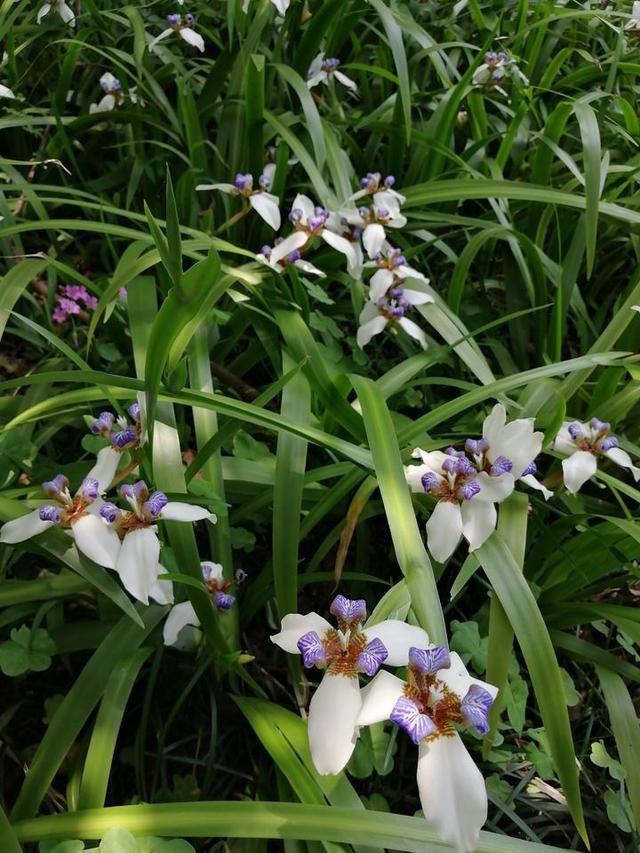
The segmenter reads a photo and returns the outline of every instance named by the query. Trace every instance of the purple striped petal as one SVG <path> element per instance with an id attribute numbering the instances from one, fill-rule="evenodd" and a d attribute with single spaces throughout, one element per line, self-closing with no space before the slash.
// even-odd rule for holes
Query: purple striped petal
<path id="1" fill-rule="evenodd" d="M 373 676 L 388 657 L 388 651 L 382 642 L 379 638 L 375 638 L 367 644 L 362 652 L 358 655 L 357 662 L 358 669 L 369 676 Z"/>
<path id="2" fill-rule="evenodd" d="M 102 412 L 89 428 L 92 433 L 97 435 L 110 432 L 114 422 L 114 415 L 110 412 Z"/>
<path id="3" fill-rule="evenodd" d="M 115 523 L 122 511 L 114 504 L 110 502 L 104 502 L 100 508 L 99 513 L 104 520 L 110 524 Z"/>
<path id="4" fill-rule="evenodd" d="M 600 449 L 605 452 L 613 448 L 618 448 L 619 444 L 618 438 L 614 436 L 608 436 L 601 441 L 600 445 Z"/>
<path id="5" fill-rule="evenodd" d="M 509 459 L 503 456 L 499 456 L 491 466 L 490 471 L 490 476 L 499 476 L 505 473 L 508 473 L 512 470 L 513 464 Z"/>
<path id="6" fill-rule="evenodd" d="M 124 429 L 114 433 L 110 436 L 110 440 L 114 447 L 120 450 L 122 450 L 133 444 L 137 443 L 138 439 L 137 433 L 134 427 L 129 426 Z"/>
<path id="7" fill-rule="evenodd" d="M 402 695 L 397 701 L 390 715 L 390 720 L 402 728 L 409 736 L 414 744 L 418 745 L 422 740 L 437 731 L 437 727 L 428 715 L 421 713 L 415 703 Z"/>
<path id="8" fill-rule="evenodd" d="M 221 610 L 229 610 L 235 602 L 235 597 L 230 594 L 218 591 L 214 596 L 214 600 L 217 608 Z"/>
<path id="9" fill-rule="evenodd" d="M 56 498 L 62 494 L 68 489 L 69 481 L 64 475 L 58 474 L 51 481 L 47 481 L 42 484 L 42 489 L 48 497 Z"/>
<path id="10" fill-rule="evenodd" d="M 489 730 L 488 716 L 494 701 L 490 693 L 479 685 L 472 684 L 461 703 L 461 711 L 463 718 L 468 725 L 474 728 L 481 735 L 485 735 Z"/>
<path id="11" fill-rule="evenodd" d="M 152 518 L 156 518 L 167 504 L 168 500 L 167 496 L 161 491 L 154 491 L 143 506 L 143 511 L 149 514 Z"/>
<path id="12" fill-rule="evenodd" d="M 325 649 L 318 635 L 314 630 L 303 635 L 297 642 L 297 646 L 303 658 L 303 663 L 306 668 L 310 668 L 314 666 L 324 666 L 326 663 L 326 656 Z"/>
<path id="13" fill-rule="evenodd" d="M 339 621 L 351 625 L 365 620 L 366 616 L 366 602 L 363 600 L 351 600 L 341 595 L 337 595 L 333 601 L 330 608 L 330 613 L 336 617 Z"/>
<path id="14" fill-rule="evenodd" d="M 421 649 L 414 647 L 410 647 L 408 655 L 409 665 L 415 668 L 424 674 L 435 675 L 439 670 L 450 668 L 450 658 L 448 649 L 444 647 L 435 647 L 427 649 Z"/>
<path id="15" fill-rule="evenodd" d="M 39 508 L 38 514 L 41 521 L 51 521 L 59 524 L 61 516 L 61 509 L 53 505 L 44 505 Z"/>
<path id="16" fill-rule="evenodd" d="M 80 496 L 89 501 L 94 501 L 100 496 L 100 485 L 97 479 L 91 478 L 86 478 L 82 481 L 76 495 Z"/>

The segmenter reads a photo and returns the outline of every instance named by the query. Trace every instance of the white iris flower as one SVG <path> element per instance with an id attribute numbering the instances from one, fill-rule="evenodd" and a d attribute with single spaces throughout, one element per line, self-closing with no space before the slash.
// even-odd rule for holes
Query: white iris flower
<path id="1" fill-rule="evenodd" d="M 588 423 L 574 422 L 565 422 L 560 429 L 553 444 L 555 450 L 566 457 L 562 462 L 564 484 L 569 492 L 577 493 L 587 480 L 597 472 L 598 457 L 605 456 L 618 465 L 630 470 L 636 482 L 640 479 L 640 468 L 635 466 L 628 453 L 619 447 L 618 439 L 610 433 L 610 424 L 594 417 Z"/>
<path id="2" fill-rule="evenodd" d="M 202 36 L 193 29 L 195 18 L 192 14 L 188 14 L 183 17 L 179 13 L 174 13 L 167 16 L 166 20 L 169 26 L 154 39 L 153 39 L 148 48 L 152 50 L 158 42 L 170 36 L 174 33 L 190 45 L 202 52 L 206 49 Z"/>
<path id="3" fill-rule="evenodd" d="M 359 674 L 374 675 L 383 663 L 392 666 L 402 666 L 408 662 L 409 647 L 427 643 L 427 635 L 421 628 L 408 625 L 398 620 L 387 620 L 370 627 L 362 628 L 366 617 L 366 603 L 362 600 L 350 600 L 340 595 L 333 600 L 330 611 L 337 619 L 337 629 L 317 613 L 286 615 L 282 621 L 281 631 L 271 637 L 273 642 L 289 654 L 301 653 L 305 667 L 317 667 L 325 672 L 311 700 L 308 713 L 308 734 L 312 761 L 320 774 L 337 774 L 344 768 L 353 753 L 358 735 L 357 721 L 362 705 Z"/>
<path id="4" fill-rule="evenodd" d="M 313 88 L 321 83 L 328 85 L 332 84 L 334 80 L 339 82 L 352 91 L 357 92 L 357 84 L 346 75 L 339 71 L 340 60 L 336 58 L 326 58 L 323 52 L 316 56 L 308 70 L 307 77 L 307 85 L 309 89 Z"/>
<path id="5" fill-rule="evenodd" d="M 46 2 L 39 10 L 37 14 L 37 23 L 40 24 L 43 18 L 48 15 L 50 11 L 56 10 L 63 21 L 71 26 L 75 26 L 75 15 L 73 11 L 64 0 L 50 0 L 50 2 Z"/>
<path id="6" fill-rule="evenodd" d="M 470 676 L 459 656 L 443 647 L 411 647 L 406 681 L 382 670 L 362 692 L 362 707 L 356 721 L 361 726 L 391 720 L 403 729 L 418 747 L 417 781 L 421 804 L 426 819 L 444 841 L 462 853 L 475 850 L 480 831 L 487 818 L 487 794 L 484 780 L 458 733 L 457 727 L 469 727 L 482 736 L 489 731 L 488 716 L 498 688 Z"/>
<path id="7" fill-rule="evenodd" d="M 164 644 L 178 648 L 186 648 L 192 645 L 192 636 L 182 630 L 188 627 L 199 628 L 200 622 L 190 601 L 185 601 L 174 606 L 169 613 L 165 622 L 163 630 Z M 232 582 L 225 579 L 223 575 L 223 568 L 221 564 L 205 561 L 200 563 L 204 582 L 213 602 L 219 611 L 227 611 L 232 607 L 236 598 L 228 592 Z"/>
<path id="8" fill-rule="evenodd" d="M 272 171 L 268 172 L 266 168 L 259 180 L 259 189 L 253 189 L 253 177 L 249 174 L 237 174 L 234 183 L 198 184 L 195 191 L 217 190 L 229 195 L 240 196 L 248 200 L 251 206 L 272 229 L 277 230 L 281 227 L 281 218 L 278 197 L 267 191 L 271 188 L 272 178 Z"/>
<path id="9" fill-rule="evenodd" d="M 533 431 L 533 419 L 517 419 L 507 424 L 505 408 L 498 404 L 485 420 L 482 439 L 466 439 L 464 451 L 450 447 L 445 452 L 416 449 L 412 455 L 422 463 L 405 469 L 407 481 L 413 491 L 431 494 L 438 501 L 426 525 L 428 549 L 437 562 L 445 562 L 453 553 L 463 536 L 467 541 L 471 552 L 484 544 L 496 527 L 497 515 L 495 504 L 503 501 L 512 493 L 517 479 L 524 478 L 528 485 L 549 492 L 531 476 L 535 468 L 533 461 L 541 449 L 543 433 Z"/>

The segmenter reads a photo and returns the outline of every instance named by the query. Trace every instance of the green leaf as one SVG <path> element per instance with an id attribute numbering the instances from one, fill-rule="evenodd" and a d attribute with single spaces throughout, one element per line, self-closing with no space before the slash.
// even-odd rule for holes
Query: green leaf
<path id="1" fill-rule="evenodd" d="M 30 671 L 45 671 L 51 664 L 51 657 L 56 651 L 55 644 L 46 630 L 39 628 L 33 631 L 26 625 L 22 625 L 19 629 L 13 628 L 10 634 L 10 640 L 0 643 L 0 668 L 6 676 L 17 676 Z"/>
<path id="2" fill-rule="evenodd" d="M 0 339 L 3 335 L 11 312 L 23 292 L 33 279 L 40 275 L 49 263 L 49 259 L 44 257 L 40 259 L 26 259 L 10 268 L 8 272 L 2 277 L 2 285 L 0 289 Z"/>
<path id="3" fill-rule="evenodd" d="M 476 554 L 510 622 L 523 654 L 546 732 L 554 764 L 567 799 L 567 803 L 577 829 L 584 841 L 588 843 L 581 802 L 575 754 L 564 694 L 562 678 L 546 625 L 533 595 L 513 556 L 498 533 L 494 533 L 484 545 L 477 549 Z"/>
<path id="4" fill-rule="evenodd" d="M 429 634 L 430 642 L 440 645 L 447 645 L 446 630 L 435 579 L 430 561 L 423 543 L 415 516 L 392 420 L 384 399 L 375 383 L 363 377 L 351 375 L 350 379 L 357 393 L 379 485 L 398 563 L 405 577 L 413 609 L 420 624 Z"/>
<path id="5" fill-rule="evenodd" d="M 591 744 L 590 760 L 597 766 L 608 770 L 612 778 L 617 781 L 623 781 L 625 778 L 625 772 L 622 764 L 611 756 L 606 749 L 602 741 L 596 741 Z"/>
<path id="6" fill-rule="evenodd" d="M 629 798 L 637 826 L 640 826 L 640 763 L 637 758 L 640 754 L 640 723 L 630 696 L 621 676 L 597 665 L 596 670 L 607 706 L 620 761 L 625 771 Z"/>

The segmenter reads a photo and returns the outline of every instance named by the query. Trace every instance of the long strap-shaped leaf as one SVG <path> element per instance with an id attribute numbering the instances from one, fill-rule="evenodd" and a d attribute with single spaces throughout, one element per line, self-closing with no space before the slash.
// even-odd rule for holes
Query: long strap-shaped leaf
<path id="1" fill-rule="evenodd" d="M 353 374 L 350 378 L 358 396 L 380 490 L 384 505 L 397 559 L 405 577 L 410 594 L 413 609 L 421 625 L 429 634 L 431 642 L 441 645 L 447 644 L 444 620 L 432 567 L 420 534 L 407 484 L 395 430 L 385 400 L 373 381 Z"/>
<path id="2" fill-rule="evenodd" d="M 111 827 L 124 828 L 137 835 L 206 837 L 273 838 L 354 842 L 380 846 L 408 853 L 451 853 L 451 847 L 439 839 L 423 819 L 367 810 L 363 811 L 332 806 L 269 802 L 219 802 L 213 801 L 130 806 L 89 810 L 22 821 L 13 827 L 20 841 L 49 840 L 81 837 L 94 839 L 102 837 Z M 523 841 L 482 831 L 476 853 L 563 853 L 561 848 Z"/>
<path id="3" fill-rule="evenodd" d="M 627 688 L 619 675 L 603 667 L 597 666 L 596 670 L 608 709 L 614 736 L 620 759 L 625 771 L 630 802 L 636 819 L 636 825 L 640 827 L 640 723 Z"/>
<path id="4" fill-rule="evenodd" d="M 485 544 L 475 552 L 510 621 L 526 662 L 547 736 L 554 764 L 565 793 L 568 806 L 577 829 L 585 843 L 589 846 L 588 838 L 582 809 L 576 760 L 560 671 L 551 640 L 545 623 L 532 592 L 510 551 L 498 533 L 494 533 Z"/>

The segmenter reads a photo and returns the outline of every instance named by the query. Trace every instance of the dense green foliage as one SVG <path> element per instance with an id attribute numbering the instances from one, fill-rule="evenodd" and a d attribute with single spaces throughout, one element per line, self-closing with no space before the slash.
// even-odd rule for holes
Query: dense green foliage
<path id="1" fill-rule="evenodd" d="M 168 606 L 131 600 L 116 575 L 75 550 L 60 529 L 0 549 L 1 703 L 0 850 L 63 853 L 85 849 L 179 853 L 194 850 L 440 851 L 449 849 L 420 816 L 414 744 L 388 722 L 364 728 L 344 774 L 319 776 L 310 757 L 303 712 L 320 676 L 269 642 L 286 613 L 327 612 L 335 592 L 366 601 L 374 622 L 393 617 L 424 627 L 433 642 L 458 652 L 472 673 L 501 689 L 486 738 L 464 737 L 488 784 L 489 816 L 478 851 L 637 850 L 640 824 L 640 733 L 636 711 L 640 668 L 640 525 L 636 519 L 640 491 L 630 473 L 602 455 L 597 472 L 576 494 L 566 490 L 555 436 L 566 421 L 606 420 L 630 457 L 638 457 L 640 302 L 639 76 L 640 36 L 627 2 L 425 2 L 406 0 L 291 0 L 283 19 L 269 0 L 199 0 L 178 9 L 166 0 L 138 6 L 103 0 L 69 0 L 76 17 L 73 28 L 53 9 L 37 23 L 39 2 L 5 0 L 0 6 L 2 132 L 0 349 L 0 522 L 7 522 L 43 504 L 40 484 L 63 472 L 75 490 L 107 443 L 88 428 L 104 409 L 120 414 L 143 392 L 148 442 L 131 450 L 116 480 L 143 479 L 169 496 L 217 513 L 217 524 L 162 522 L 162 565 L 173 580 L 175 601 L 190 600 L 202 626 L 198 649 L 180 652 L 162 644 Z M 300 192 L 331 211 L 342 211 L 366 173 L 394 174 L 407 223 L 386 233 L 411 267 L 430 279 L 409 315 L 427 336 L 424 350 L 394 319 L 362 349 L 356 340 L 371 275 L 351 276 L 341 253 L 317 235 L 301 249 L 323 278 L 290 261 L 278 272 L 256 257 L 275 235 L 245 197 L 196 187 L 252 174 L 255 189 L 267 163 L 287 236 L 291 204 Z M 544 433 L 537 474 L 554 496 L 518 487 L 498 508 L 497 532 L 471 553 L 464 542 L 443 564 L 431 559 L 423 541 L 434 496 L 409 492 L 404 471 L 414 449 L 441 450 L 482 434 L 483 420 L 497 402 Z M 229 610 L 214 608 L 202 582 L 199 560 L 217 561 L 236 600 Z M 357 92 L 335 79 L 309 89 L 307 71 L 319 52 L 336 58 Z M 203 52 L 174 31 L 152 45 L 177 12 L 194 16 Z M 496 77 L 484 74 L 496 51 L 506 51 Z M 99 88 L 103 73 L 114 74 L 122 88 Z"/>

